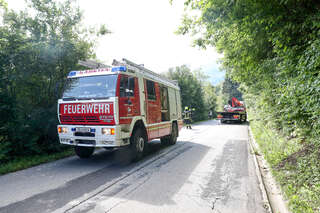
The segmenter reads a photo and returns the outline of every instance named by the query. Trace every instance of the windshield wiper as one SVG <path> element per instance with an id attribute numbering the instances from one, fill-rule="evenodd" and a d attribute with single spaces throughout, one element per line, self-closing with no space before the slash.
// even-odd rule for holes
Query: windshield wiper
<path id="1" fill-rule="evenodd" d="M 85 97 L 87 98 L 75 98 L 78 100 L 89 100 L 93 98 L 89 98 Z"/>
<path id="2" fill-rule="evenodd" d="M 90 99 L 99 100 L 104 99 L 108 99 L 111 97 L 93 97 L 91 98 L 87 97 L 83 98 L 79 97 L 63 97 L 63 100 L 66 101 L 81 100 L 92 100 Z"/>
<path id="3" fill-rule="evenodd" d="M 63 97 L 62 99 L 65 101 L 69 101 L 76 100 L 78 98 L 74 97 Z"/>
<path id="4" fill-rule="evenodd" d="M 87 98 L 73 97 L 64 97 L 63 100 L 66 101 L 81 100 L 89 100 L 93 98 Z"/>
<path id="5" fill-rule="evenodd" d="M 91 98 L 94 99 L 98 100 L 105 99 L 109 99 L 111 97 L 94 97 L 96 98 Z"/>

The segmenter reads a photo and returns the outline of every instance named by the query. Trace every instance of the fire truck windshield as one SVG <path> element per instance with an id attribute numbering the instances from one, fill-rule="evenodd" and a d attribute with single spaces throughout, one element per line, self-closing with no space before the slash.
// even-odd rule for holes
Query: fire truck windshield
<path id="1" fill-rule="evenodd" d="M 69 79 L 68 85 L 63 95 L 63 99 L 98 99 L 105 98 L 114 97 L 115 95 L 117 80 L 117 75 L 102 75 L 98 76 L 90 76 L 77 78 L 73 78 Z"/>

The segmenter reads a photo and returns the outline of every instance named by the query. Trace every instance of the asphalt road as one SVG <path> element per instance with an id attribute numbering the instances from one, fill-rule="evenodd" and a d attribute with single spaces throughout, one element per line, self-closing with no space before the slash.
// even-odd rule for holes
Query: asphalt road
<path id="1" fill-rule="evenodd" d="M 54 212 L 110 212 L 114 213 L 135 212 L 220 212 L 255 213 L 266 212 L 254 166 L 253 156 L 250 154 L 248 140 L 248 126 L 232 124 L 226 125 L 220 125 L 218 121 L 213 120 L 194 125 L 192 130 L 182 129 L 177 145 L 162 147 L 159 141 L 155 141 L 151 144 L 149 154 L 141 161 L 134 163 L 129 162 L 128 152 L 124 149 L 112 153 L 102 150 L 96 152 L 92 158 L 85 160 L 80 159 L 75 156 L 6 175 L 0 176 L 0 212 L 20 213 L 25 212 L 35 213 Z"/>

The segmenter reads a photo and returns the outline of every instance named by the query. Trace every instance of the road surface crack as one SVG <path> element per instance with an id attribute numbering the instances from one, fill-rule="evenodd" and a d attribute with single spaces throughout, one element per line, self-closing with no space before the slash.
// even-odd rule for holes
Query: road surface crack
<path id="1" fill-rule="evenodd" d="M 215 197 L 214 201 L 212 201 L 212 210 L 215 210 L 215 206 L 216 202 L 220 199 L 219 197 Z"/>

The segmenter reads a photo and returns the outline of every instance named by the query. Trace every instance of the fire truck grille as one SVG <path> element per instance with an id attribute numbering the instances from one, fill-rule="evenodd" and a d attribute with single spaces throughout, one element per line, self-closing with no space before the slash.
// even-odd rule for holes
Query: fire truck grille
<path id="1" fill-rule="evenodd" d="M 83 123 L 95 123 L 100 122 L 99 118 L 96 116 L 62 116 L 60 117 L 61 121 L 62 122 L 66 122 Z"/>
<path id="2" fill-rule="evenodd" d="M 223 118 L 232 119 L 233 118 L 233 114 L 225 114 L 224 113 Z"/>
<path id="3" fill-rule="evenodd" d="M 95 133 L 87 132 L 76 132 L 75 131 L 74 136 L 78 136 L 91 137 L 95 137 Z"/>
<path id="4" fill-rule="evenodd" d="M 94 140 L 86 140 L 79 139 L 75 140 L 77 142 L 75 143 L 82 144 L 95 145 L 96 143 L 96 141 Z"/>

